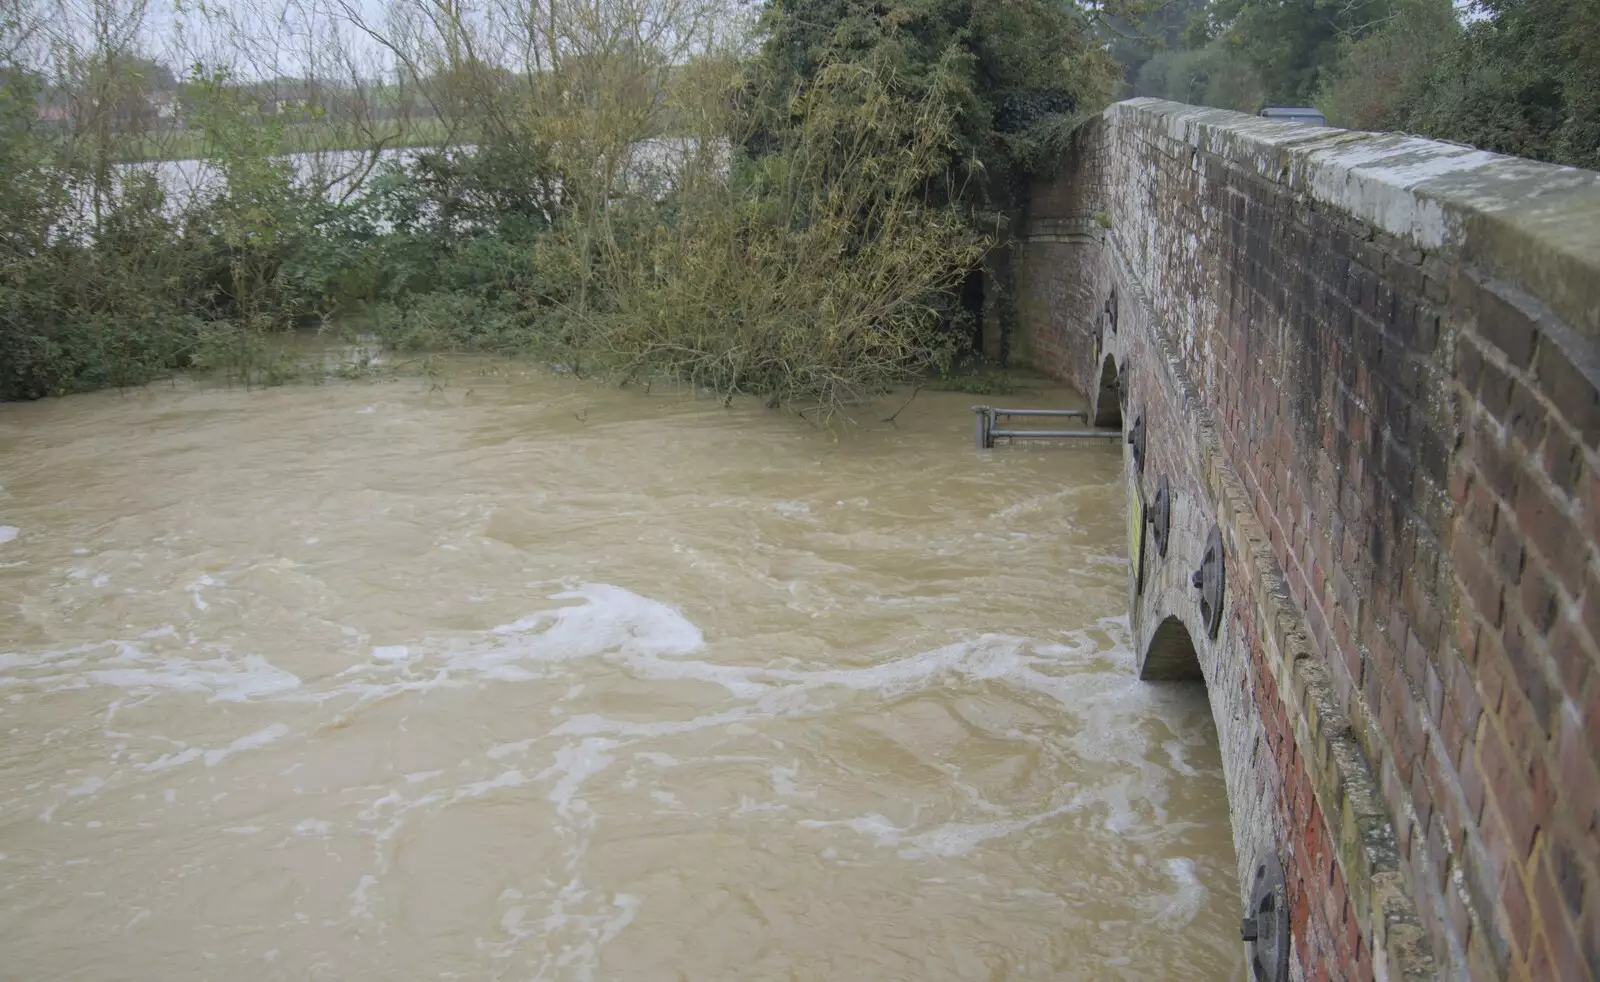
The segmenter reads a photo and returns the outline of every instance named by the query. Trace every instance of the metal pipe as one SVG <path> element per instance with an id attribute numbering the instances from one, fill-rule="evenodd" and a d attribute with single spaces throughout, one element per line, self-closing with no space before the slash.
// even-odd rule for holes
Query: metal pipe
<path id="1" fill-rule="evenodd" d="M 976 448 L 981 449 L 987 449 L 988 445 L 987 435 L 988 429 L 988 406 L 974 406 L 973 410 L 975 414 L 976 430 Z"/>
<path id="2" fill-rule="evenodd" d="M 991 411 L 998 417 L 1061 417 L 1087 419 L 1087 410 L 1074 409 L 1056 410 L 1012 409 L 996 409 Z"/>
<path id="3" fill-rule="evenodd" d="M 991 442 L 995 438 L 1098 438 L 1117 439 L 1123 436 L 1121 430 L 1097 429 L 1084 429 L 1080 430 L 990 430 L 989 435 Z"/>

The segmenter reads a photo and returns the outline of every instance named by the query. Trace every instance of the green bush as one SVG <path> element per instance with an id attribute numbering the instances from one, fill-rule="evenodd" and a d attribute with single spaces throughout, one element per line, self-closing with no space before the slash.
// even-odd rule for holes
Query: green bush
<path id="1" fill-rule="evenodd" d="M 1331 124 L 1358 129 L 1408 129 L 1414 113 L 1429 96 L 1428 76 L 1442 59 L 1451 57 L 1463 34 L 1451 0 L 1402 0 L 1390 21 L 1380 29 L 1348 45 L 1337 64 L 1324 75 L 1316 102 Z"/>

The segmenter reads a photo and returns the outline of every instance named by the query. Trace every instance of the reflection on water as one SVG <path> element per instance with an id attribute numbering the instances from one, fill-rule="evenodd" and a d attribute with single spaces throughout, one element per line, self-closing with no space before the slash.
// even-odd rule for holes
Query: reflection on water
<path id="1" fill-rule="evenodd" d="M 7 978 L 1200 979 L 1237 976 L 1236 890 L 1220 764 L 1203 692 L 1135 682 L 1125 623 L 1121 461 L 1113 447 L 970 449 L 970 397 L 922 392 L 892 425 L 867 408 L 853 432 L 818 431 L 783 415 L 673 395 L 620 392 L 463 359 L 443 386 L 422 380 L 257 391 L 164 387 L 0 408 L 0 944 Z"/>

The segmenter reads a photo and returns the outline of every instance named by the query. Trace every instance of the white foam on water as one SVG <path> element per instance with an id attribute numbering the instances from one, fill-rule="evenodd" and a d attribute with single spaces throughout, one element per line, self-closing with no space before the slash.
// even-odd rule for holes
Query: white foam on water
<path id="1" fill-rule="evenodd" d="M 485 796 L 497 790 L 520 787 L 526 784 L 528 780 L 525 774 L 520 770 L 512 769 L 503 772 L 491 779 L 469 783 L 457 789 L 451 800 L 456 802 Z"/>
<path id="2" fill-rule="evenodd" d="M 370 874 L 365 874 L 360 879 L 356 887 L 349 896 L 350 903 L 349 912 L 351 917 L 371 918 L 368 892 L 377 885 L 377 878 Z"/>
<path id="3" fill-rule="evenodd" d="M 844 827 L 875 840 L 881 845 L 894 845 L 902 840 L 902 830 L 883 815 L 876 813 L 869 814 L 841 820 L 802 820 L 797 823 L 800 827 L 813 828 Z"/>
<path id="4" fill-rule="evenodd" d="M 1167 872 L 1174 882 L 1175 889 L 1172 894 L 1160 899 L 1153 913 L 1157 919 L 1173 926 L 1187 925 L 1195 919 L 1205 904 L 1208 892 L 1197 874 L 1195 860 L 1188 858 L 1171 858 L 1166 861 Z"/>
<path id="5" fill-rule="evenodd" d="M 498 744 L 491 747 L 485 754 L 491 759 L 500 760 L 508 756 L 525 754 L 535 741 L 532 737 L 523 740 Z"/>
<path id="6" fill-rule="evenodd" d="M 232 741 L 227 747 L 209 750 L 204 753 L 204 761 L 207 768 L 216 767 L 235 754 L 263 747 L 276 742 L 289 732 L 288 727 L 282 723 L 274 723 L 260 730 Z"/>
<path id="7" fill-rule="evenodd" d="M 575 811 L 588 812 L 588 803 L 576 795 L 587 779 L 605 770 L 615 759 L 606 752 L 617 747 L 616 741 L 600 738 L 585 738 L 576 745 L 562 746 L 555 751 L 555 763 L 538 775 L 541 780 L 556 775 L 559 779 L 546 797 L 555 804 L 560 815 L 566 816 Z"/>
<path id="8" fill-rule="evenodd" d="M 795 783 L 799 773 L 799 764 L 795 763 L 787 766 L 773 764 L 769 771 L 775 793 L 781 796 L 798 796 L 802 794 Z M 815 791 L 805 793 L 806 796 L 815 797 Z"/>
<path id="9" fill-rule="evenodd" d="M 628 653 L 665 655 L 686 654 L 703 648 L 703 633 L 676 609 L 619 587 L 593 583 L 549 596 L 553 600 L 579 600 L 583 603 L 545 611 L 493 629 L 489 633 L 514 639 L 510 646 L 514 655 L 537 660 L 582 658 L 613 650 Z"/>
<path id="10" fill-rule="evenodd" d="M 219 585 L 219 581 L 207 574 L 202 574 L 187 587 L 194 608 L 198 611 L 203 612 L 209 609 L 209 604 L 202 596 L 202 592 L 205 588 Z"/>
<path id="11" fill-rule="evenodd" d="M 70 797 L 79 797 L 95 794 L 107 784 L 102 777 L 92 776 L 87 778 L 79 784 L 67 790 L 66 794 Z"/>
<path id="12" fill-rule="evenodd" d="M 291 831 L 298 835 L 323 836 L 329 835 L 332 830 L 332 823 L 324 820 L 308 818 L 297 823 Z"/>
<path id="13" fill-rule="evenodd" d="M 1110 653 L 1084 632 L 1069 635 L 1066 642 L 1044 644 L 1020 637 L 988 634 L 876 665 L 844 669 L 723 665 L 684 657 L 704 649 L 703 633 L 678 610 L 614 585 L 589 583 L 551 595 L 551 599 L 580 602 L 538 612 L 485 631 L 486 641 L 446 647 L 385 646 L 385 657 L 346 672 L 372 680 L 352 682 L 334 692 L 359 694 L 365 702 L 403 691 L 495 681 L 518 682 L 547 678 L 554 666 L 598 656 L 619 660 L 636 678 L 667 681 L 689 680 L 718 685 L 746 705 L 687 721 L 611 721 L 593 714 L 577 713 L 556 727 L 551 735 L 658 737 L 713 726 L 736 727 L 747 720 L 801 714 L 815 709 L 813 693 L 829 688 L 876 693 L 885 698 L 926 688 L 947 675 L 972 680 L 999 679 L 1052 696 L 1071 712 L 1081 712 L 1086 695 L 1137 702 L 1142 696 L 1136 682 L 1108 673 L 1047 674 L 1039 669 L 1092 657 L 1120 661 L 1122 645 L 1115 643 Z M 402 666 L 406 677 L 384 681 L 370 676 Z M 1126 632 L 1116 618 L 1100 623 L 1107 633 Z M 583 690 L 573 685 L 567 696 L 574 699 Z"/>
<path id="14" fill-rule="evenodd" d="M 219 652 L 217 657 L 202 659 L 150 651 L 143 642 L 164 641 L 184 649 L 171 626 L 144 633 L 139 642 L 116 640 L 89 643 L 72 648 L 29 654 L 0 652 L 0 684 L 37 686 L 52 691 L 102 685 L 124 689 L 141 695 L 164 691 L 202 693 L 214 701 L 244 702 L 281 695 L 300 687 L 301 679 L 255 654 L 236 659 Z"/>
<path id="15" fill-rule="evenodd" d="M 21 530 L 17 526 L 0 525 L 0 544 L 11 542 L 17 538 Z"/>
<path id="16" fill-rule="evenodd" d="M 203 748 L 192 747 L 174 754 L 165 754 L 156 760 L 146 764 L 137 765 L 139 770 L 149 772 L 160 772 L 181 766 L 199 759 L 206 753 Z M 169 790 L 168 796 L 176 794 Z M 174 799 L 168 797 L 169 803 Z"/>
<path id="17" fill-rule="evenodd" d="M 1086 566 L 1104 566 L 1122 570 L 1128 569 L 1131 565 L 1130 559 L 1123 556 L 1091 554 L 1084 559 Z"/>
<path id="18" fill-rule="evenodd" d="M 876 812 L 841 820 L 803 820 L 796 824 L 808 828 L 846 828 L 872 840 L 880 847 L 899 847 L 898 854 L 902 859 L 949 858 L 964 856 L 980 845 L 991 840 L 1003 838 L 1079 809 L 1082 802 L 1074 800 L 1043 812 L 1015 818 L 979 823 L 946 822 L 920 832 L 897 826 L 883 815 Z"/>
<path id="19" fill-rule="evenodd" d="M 993 525 L 1007 522 L 1024 516 L 1045 513 L 1058 522 L 1061 516 L 1071 514 L 1074 509 L 1068 502 L 1068 498 L 1073 498 L 1084 490 L 1097 490 L 1093 485 L 1070 485 L 1060 489 L 1027 497 L 991 514 L 985 524 Z"/>
<path id="20" fill-rule="evenodd" d="M 1182 742 L 1175 740 L 1163 741 L 1162 747 L 1168 755 L 1171 768 L 1176 772 L 1186 777 L 1194 777 L 1199 776 L 1199 771 L 1189 764 L 1186 758 L 1186 748 Z"/>
<path id="21" fill-rule="evenodd" d="M 159 689 L 207 693 L 213 701 L 247 701 L 282 694 L 298 688 L 302 682 L 297 676 L 275 666 L 260 656 L 250 655 L 236 661 L 221 658 L 199 661 L 176 657 L 154 660 L 151 667 L 99 670 L 86 673 L 92 681 L 133 691 L 155 690 Z"/>
<path id="22" fill-rule="evenodd" d="M 378 661 L 389 662 L 403 661 L 409 656 L 409 648 L 404 645 L 387 645 L 385 646 L 377 646 L 372 648 L 372 657 Z"/>
<path id="23" fill-rule="evenodd" d="M 985 842 L 1010 836 L 1075 810 L 1074 806 L 1069 804 L 1038 814 L 1011 819 L 977 823 L 948 822 L 906 838 L 907 848 L 900 850 L 900 857 L 907 859 L 930 857 L 951 858 L 965 855 Z"/>
<path id="24" fill-rule="evenodd" d="M 584 905 L 589 893 L 574 879 L 558 894 L 549 915 L 529 926 L 519 918 L 511 922 L 518 939 L 537 935 L 547 943 L 547 950 L 534 978 L 546 978 L 554 974 L 570 974 L 571 978 L 584 982 L 594 979 L 599 966 L 599 951 L 616 938 L 635 918 L 643 899 L 634 895 L 619 893 L 599 900 L 597 913 L 569 913 L 568 908 Z M 559 932 L 578 935 L 576 941 L 562 943 L 550 936 Z M 548 949 L 551 944 L 560 944 L 552 957 Z"/>

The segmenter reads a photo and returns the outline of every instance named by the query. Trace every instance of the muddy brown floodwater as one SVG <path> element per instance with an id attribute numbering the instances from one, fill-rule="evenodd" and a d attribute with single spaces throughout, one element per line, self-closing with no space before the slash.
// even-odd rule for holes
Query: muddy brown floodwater
<path id="1" fill-rule="evenodd" d="M 1136 682 L 1125 619 L 1125 493 L 1115 444 L 972 449 L 972 396 L 922 392 L 891 426 L 871 407 L 853 432 L 821 431 L 782 414 L 673 393 L 621 391 L 464 359 L 442 385 L 420 379 L 247 391 L 177 385 L 0 407 L 0 971 L 4 979 L 1190 980 L 1239 978 L 1238 901 L 1219 751 L 1203 690 Z M 1027 400 L 1066 406 L 1066 394 L 1042 392 Z"/>

